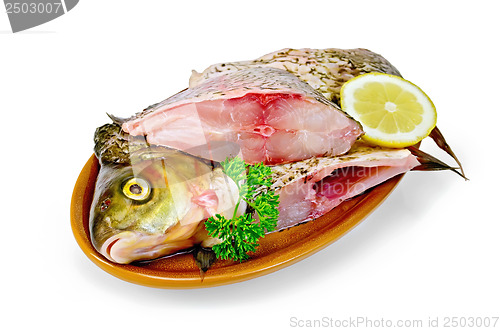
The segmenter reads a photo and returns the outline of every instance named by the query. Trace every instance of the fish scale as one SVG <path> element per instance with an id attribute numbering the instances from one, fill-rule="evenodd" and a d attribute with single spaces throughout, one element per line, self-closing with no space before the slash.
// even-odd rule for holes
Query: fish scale
<path id="1" fill-rule="evenodd" d="M 308 48 L 298 49 L 287 48 L 270 53 L 251 61 L 228 62 L 211 65 L 199 74 L 194 70 L 188 84 L 191 88 L 197 86 L 206 80 L 228 72 L 257 67 L 271 67 L 285 70 L 295 75 L 300 79 L 307 83 L 329 100 L 339 104 L 341 86 L 350 79 L 361 74 L 372 72 L 378 72 L 401 76 L 398 70 L 384 58 L 380 55 L 369 50 L 360 48 L 354 49 L 339 49 L 335 48 L 323 49 L 312 49 Z"/>
<path id="2" fill-rule="evenodd" d="M 142 118 L 158 110 L 167 106 L 178 106 L 187 103 L 194 103 L 209 100 L 225 99 L 242 97 L 246 94 L 253 92 L 261 94 L 270 93 L 291 93 L 304 95 L 305 97 L 312 98 L 324 104 L 335 108 L 339 111 L 343 111 L 338 106 L 313 89 L 307 82 L 299 79 L 295 79 L 295 76 L 280 68 L 276 68 L 249 67 L 241 70 L 229 71 L 224 74 L 209 77 L 203 82 L 180 92 L 169 98 L 148 108 L 125 121 L 131 121 Z"/>

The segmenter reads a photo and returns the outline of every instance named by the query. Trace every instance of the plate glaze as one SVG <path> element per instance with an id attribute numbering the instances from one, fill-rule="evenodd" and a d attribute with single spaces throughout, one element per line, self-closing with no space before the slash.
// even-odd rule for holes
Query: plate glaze
<path id="1" fill-rule="evenodd" d="M 98 159 L 92 155 L 83 168 L 78 178 L 73 192 L 71 204 L 71 225 L 76 241 L 88 258 L 103 270 L 123 280 L 137 284 L 151 287 L 176 289 L 210 287 L 240 282 L 273 272 L 297 262 L 328 246 L 357 225 L 387 197 L 404 175 L 399 175 L 375 187 L 361 195 L 346 201 L 325 215 L 315 220 L 267 235 L 259 241 L 260 245 L 255 253 L 251 254 L 251 258 L 244 262 L 216 261 L 205 274 L 203 280 L 191 254 L 180 254 L 140 264 L 122 265 L 110 262 L 97 252 L 91 244 L 88 223 L 90 207 L 93 197 L 95 182 L 99 169 Z"/>

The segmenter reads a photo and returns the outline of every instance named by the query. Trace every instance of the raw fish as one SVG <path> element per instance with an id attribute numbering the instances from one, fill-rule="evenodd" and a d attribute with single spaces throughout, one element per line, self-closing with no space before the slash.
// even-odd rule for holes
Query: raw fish
<path id="1" fill-rule="evenodd" d="M 230 72 L 208 79 L 195 87 L 183 91 L 149 108 L 122 123 L 123 131 L 135 136 L 145 136 L 148 143 L 187 151 L 197 146 L 209 146 L 214 142 L 236 143 L 240 146 L 243 159 L 248 163 L 277 164 L 306 159 L 315 156 L 333 156 L 342 154 L 348 151 L 354 142 L 362 133 L 360 125 L 310 86 L 293 75 L 281 69 L 269 68 L 252 68 Z"/>
<path id="2" fill-rule="evenodd" d="M 238 194 L 235 183 L 223 173 L 217 163 L 206 161 L 176 150 L 134 141 L 115 124 L 108 124 L 98 129 L 95 136 L 96 146 L 95 151 L 101 166 L 97 179 L 90 215 L 91 238 L 96 250 L 112 262 L 125 264 L 141 260 L 148 260 L 201 246 L 207 248 L 219 243 L 218 239 L 210 237 L 204 227 L 205 219 L 218 213 L 230 219 L 234 211 Z M 360 194 L 383 181 L 422 164 L 406 149 L 373 148 L 357 143 L 346 155 L 331 157 L 320 157 L 272 167 L 272 184 L 271 188 L 263 187 L 258 192 L 270 189 L 280 194 L 279 215 L 277 231 L 322 216 L 345 200 Z M 242 203 L 235 214 L 240 215 L 245 212 L 246 206 Z"/>
<path id="3" fill-rule="evenodd" d="M 320 157 L 276 166 L 272 166 L 273 174 L 273 184 L 270 189 L 275 190 L 280 196 L 278 230 L 303 222 L 311 220 L 323 215 L 337 206 L 343 201 L 358 195 L 375 186 L 399 174 L 404 173 L 421 164 L 408 149 L 394 149 L 371 147 L 358 142 L 353 147 L 347 154 L 335 157 Z"/>

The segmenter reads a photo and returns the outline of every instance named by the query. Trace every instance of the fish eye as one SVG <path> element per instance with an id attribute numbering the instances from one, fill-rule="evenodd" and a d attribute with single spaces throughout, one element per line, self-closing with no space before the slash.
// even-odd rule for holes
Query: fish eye
<path id="1" fill-rule="evenodd" d="M 145 200 L 149 195 L 151 190 L 149 184 L 146 180 L 139 178 L 134 177 L 127 180 L 123 187 L 123 192 L 125 196 L 131 199 L 139 201 Z"/>

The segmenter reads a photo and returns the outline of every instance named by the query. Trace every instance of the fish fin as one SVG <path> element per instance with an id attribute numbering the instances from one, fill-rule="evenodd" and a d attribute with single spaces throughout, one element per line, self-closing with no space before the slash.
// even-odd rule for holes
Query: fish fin
<path id="1" fill-rule="evenodd" d="M 448 143 L 446 141 L 443 135 L 436 125 L 436 127 L 431 131 L 431 132 L 429 136 L 432 138 L 439 148 L 440 148 L 450 155 L 456 162 L 458 164 L 461 174 L 462 178 L 466 178 L 465 175 L 464 170 L 461 163 L 458 158 L 452 150 Z"/>
<path id="2" fill-rule="evenodd" d="M 197 72 L 196 70 L 192 70 L 192 72 L 191 76 L 189 80 L 189 86 L 192 87 L 197 85 L 198 83 L 202 78 L 202 73 Z"/>
<path id="3" fill-rule="evenodd" d="M 128 135 L 121 130 L 121 126 L 114 123 L 109 125 L 109 123 L 97 128 L 94 134 L 94 153 L 99 160 L 101 165 L 106 164 L 130 164 L 129 139 Z"/>
<path id="4" fill-rule="evenodd" d="M 228 158 L 233 158 L 237 156 L 241 156 L 241 152 L 240 147 L 237 143 L 226 141 L 207 141 L 207 143 L 202 145 L 195 146 L 185 150 L 185 153 L 196 156 L 203 159 L 218 162 L 220 163 Z"/>
<path id="5" fill-rule="evenodd" d="M 128 120 L 129 119 L 118 117 L 109 113 L 106 113 L 109 118 L 113 121 L 113 123 L 120 125 L 120 126 Z"/>
<path id="6" fill-rule="evenodd" d="M 216 261 L 216 256 L 212 249 L 210 248 L 205 248 L 200 245 L 196 246 L 193 252 L 193 256 L 195 260 L 195 262 L 199 269 L 200 273 L 201 280 L 203 281 L 205 274 L 213 263 Z"/>
<path id="7" fill-rule="evenodd" d="M 191 201 L 201 207 L 206 208 L 214 209 L 217 207 L 219 200 L 218 202 L 218 197 L 214 190 L 213 189 L 209 189 L 191 198 Z"/>
<path id="8" fill-rule="evenodd" d="M 204 214 L 203 218 L 213 216 L 217 213 L 217 207 L 219 203 L 219 200 L 217 195 L 213 189 L 209 189 L 191 198 L 191 202 L 198 206 L 198 210 L 201 206 L 202 213 Z"/>
<path id="9" fill-rule="evenodd" d="M 456 173 L 460 176 L 466 180 L 470 180 L 461 172 L 457 171 L 458 167 L 452 167 L 443 162 L 429 154 L 426 153 L 413 146 L 407 148 L 411 153 L 417 157 L 417 159 L 421 164 L 413 168 L 412 170 L 421 171 L 429 171 L 446 170 L 450 170 Z"/>

